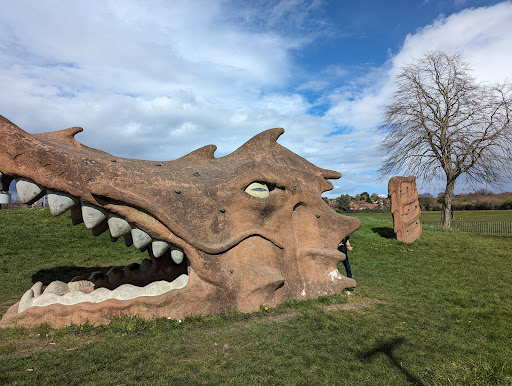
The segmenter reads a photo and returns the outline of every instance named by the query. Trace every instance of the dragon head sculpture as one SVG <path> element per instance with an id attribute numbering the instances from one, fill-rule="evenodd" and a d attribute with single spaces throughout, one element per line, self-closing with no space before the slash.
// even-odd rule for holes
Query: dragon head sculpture
<path id="1" fill-rule="evenodd" d="M 3 317 L 0 327 L 19 325 L 28 326 L 45 322 L 54 327 L 83 323 L 102 324 L 119 315 L 139 315 L 146 318 L 165 317 L 182 318 L 188 315 L 205 315 L 231 309 L 250 312 L 262 305 L 276 305 L 288 299 L 302 299 L 327 295 L 355 286 L 355 282 L 339 273 L 336 266 L 346 257 L 337 249 L 339 241 L 359 228 L 360 220 L 336 214 L 321 198 L 321 193 L 333 189 L 328 180 L 340 178 L 340 173 L 319 168 L 275 142 L 284 129 L 270 129 L 255 136 L 231 154 L 218 158 L 214 157 L 215 145 L 207 145 L 174 161 L 158 162 L 120 158 L 80 144 L 73 137 L 83 129 L 77 127 L 43 134 L 30 135 L 0 115 L 0 190 L 5 189 L 14 178 L 21 202 L 31 203 L 46 194 L 52 215 L 58 215 L 70 209 L 73 224 L 83 223 L 95 236 L 109 230 L 113 241 L 123 237 L 126 243 L 148 253 L 148 258 L 107 272 L 95 272 L 89 277 L 78 277 L 67 283 L 55 281 L 43 288 L 43 282 L 35 283 Z"/>

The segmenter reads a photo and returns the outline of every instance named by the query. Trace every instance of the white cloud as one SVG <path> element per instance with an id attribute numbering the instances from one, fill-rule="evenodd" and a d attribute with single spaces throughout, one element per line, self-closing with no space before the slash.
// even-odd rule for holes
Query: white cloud
<path id="1" fill-rule="evenodd" d="M 329 96 L 333 104 L 324 117 L 338 126 L 348 128 L 347 133 L 338 135 L 329 140 L 349 143 L 351 149 L 364 149 L 369 153 L 366 157 L 349 150 L 346 155 L 340 154 L 339 159 L 342 164 L 348 166 L 355 175 L 350 177 L 355 180 L 360 176 L 364 176 L 366 171 L 379 169 L 381 159 L 375 149 L 382 138 L 375 131 L 380 122 L 383 107 L 388 101 L 393 91 L 393 76 L 397 74 L 402 66 L 428 51 L 439 49 L 449 52 L 461 51 L 467 61 L 474 70 L 473 75 L 480 81 L 501 81 L 512 76 L 512 49 L 512 29 L 512 2 L 504 2 L 491 7 L 465 10 L 447 17 L 441 17 L 431 24 L 407 36 L 400 51 L 389 59 L 385 65 L 372 71 L 363 78 L 355 80 L 354 84 L 340 88 Z M 426 182 L 419 181 L 420 190 L 441 189 L 441 183 L 432 187 Z M 382 183 L 373 185 L 384 191 L 388 188 Z M 363 178 L 370 185 L 369 178 Z M 512 191 L 512 185 L 507 188 Z"/>
<path id="2" fill-rule="evenodd" d="M 382 67 L 373 69 L 364 77 L 342 85 L 332 83 L 334 79 L 346 78 L 347 71 L 342 63 L 329 65 L 324 73 L 312 74 L 300 85 L 296 74 L 304 75 L 304 69 L 297 70 L 293 55 L 320 37 L 328 37 L 331 27 L 313 15 L 322 2 L 299 0 L 240 2 L 227 0 L 163 1 L 144 2 L 135 0 L 115 1 L 58 1 L 36 2 L 20 0 L 3 4 L 0 16 L 0 113 L 29 132 L 57 130 L 72 126 L 83 126 L 86 130 L 76 138 L 88 145 L 124 157 L 165 160 L 176 158 L 206 144 L 213 143 L 218 146 L 217 156 L 228 154 L 258 132 L 273 127 L 285 127 L 286 133 L 278 142 L 321 167 L 341 171 L 343 175 L 332 195 L 365 191 L 383 193 L 387 190 L 386 184 L 374 181 L 381 160 L 375 149 L 381 139 L 373 131 L 379 123 L 381 109 L 392 91 L 391 76 L 411 58 L 431 49 L 462 49 L 479 78 L 493 80 L 510 75 L 512 6 L 509 2 L 486 8 L 472 9 L 438 20 L 408 36 L 401 50 Z M 308 113 L 314 106 L 305 98 L 308 92 L 322 93 L 317 100 L 331 107 L 324 116 L 314 116 Z M 347 128 L 347 134 L 327 136 L 340 128 Z"/>
<path id="3" fill-rule="evenodd" d="M 291 75 L 290 50 L 299 47 L 302 39 L 277 33 L 269 29 L 253 31 L 249 26 L 227 17 L 233 5 L 220 0 L 194 1 L 153 2 L 149 5 L 135 0 L 122 2 L 110 1 L 37 3 L 22 1 L 4 4 L 0 18 L 0 80 L 2 87 L 0 98 L 1 113 L 30 132 L 53 130 L 76 125 L 82 125 L 86 130 L 80 137 L 82 141 L 116 154 L 138 158 L 174 158 L 203 144 L 220 141 L 219 152 L 231 151 L 258 132 L 271 127 L 287 126 L 296 121 L 312 121 L 306 115 L 308 104 L 300 94 L 283 94 L 279 91 Z M 293 8 L 291 3 L 283 2 L 267 9 L 277 16 L 286 14 L 303 21 L 309 12 L 309 7 Z M 104 141 L 105 136 L 115 137 L 117 141 Z"/>

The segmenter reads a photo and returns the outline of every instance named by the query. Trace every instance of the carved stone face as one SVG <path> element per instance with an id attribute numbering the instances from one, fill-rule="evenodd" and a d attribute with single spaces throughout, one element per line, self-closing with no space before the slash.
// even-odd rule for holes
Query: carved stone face
<path id="1" fill-rule="evenodd" d="M 107 273 L 98 272 L 87 278 L 78 278 L 70 283 L 52 282 L 43 290 L 42 283 L 37 283 L 5 314 L 0 326 L 36 324 L 46 322 L 55 327 L 73 323 L 105 323 L 117 315 L 136 314 L 147 318 L 158 317 L 182 318 L 188 315 L 205 315 L 233 308 L 249 313 L 263 305 L 274 306 L 288 299 L 301 299 L 328 295 L 356 285 L 354 281 L 339 274 L 336 265 L 346 257 L 336 248 L 342 239 L 359 228 L 360 220 L 337 214 L 324 203 L 320 194 L 333 188 L 328 180 L 342 177 L 336 172 L 319 168 L 275 142 L 284 129 L 273 129 L 260 133 L 228 156 L 214 158 L 215 145 L 205 146 L 175 161 L 159 162 L 119 158 L 76 142 L 73 135 L 83 130 L 78 128 L 43 134 L 30 135 L 0 116 L 0 182 L 7 186 L 10 179 L 16 179 L 19 197 L 29 203 L 47 193 L 52 214 L 57 215 L 70 208 L 74 224 L 83 222 L 95 235 L 109 230 L 114 239 L 121 238 L 150 255 L 140 263 L 112 269 Z"/>

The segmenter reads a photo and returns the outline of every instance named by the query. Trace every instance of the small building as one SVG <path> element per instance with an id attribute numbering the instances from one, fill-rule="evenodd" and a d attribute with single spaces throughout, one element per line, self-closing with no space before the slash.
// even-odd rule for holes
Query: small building
<path id="1" fill-rule="evenodd" d="M 368 209 L 372 210 L 378 207 L 379 205 L 377 204 L 369 203 L 365 201 L 352 201 L 350 204 L 351 210 L 359 210 Z"/>

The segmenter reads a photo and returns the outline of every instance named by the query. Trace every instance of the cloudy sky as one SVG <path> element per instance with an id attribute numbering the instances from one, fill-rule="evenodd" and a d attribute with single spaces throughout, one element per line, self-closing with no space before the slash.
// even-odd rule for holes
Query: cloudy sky
<path id="1" fill-rule="evenodd" d="M 76 137 L 80 142 L 122 157 L 156 160 L 172 160 L 206 144 L 217 144 L 217 157 L 230 153 L 258 132 L 274 127 L 283 127 L 286 131 L 278 142 L 319 166 L 340 171 L 343 176 L 328 195 L 332 197 L 366 191 L 387 194 L 387 181 L 376 181 L 382 160 L 376 149 L 381 139 L 376 129 L 379 125 L 382 110 L 393 90 L 393 77 L 403 65 L 429 50 L 461 51 L 474 70 L 473 75 L 484 82 L 512 78 L 512 2 L 469 0 L 404 0 L 389 2 L 378 0 L 343 1 L 333 0 L 189 0 L 157 1 L 115 0 L 83 1 L 64 0 L 28 1 L 3 2 L 0 14 L 0 113 L 30 133 L 58 130 L 73 126 L 82 126 L 86 130 Z M 419 180 L 420 192 L 439 193 L 442 184 L 431 186 Z M 499 188 L 487 186 L 495 191 L 512 190 L 512 183 Z M 459 185 L 458 192 L 472 189 Z"/>

